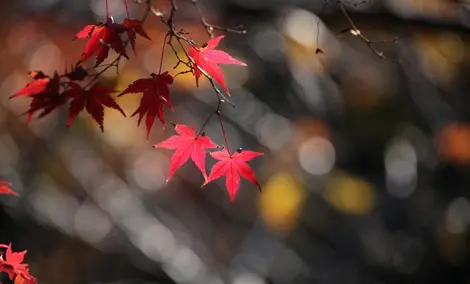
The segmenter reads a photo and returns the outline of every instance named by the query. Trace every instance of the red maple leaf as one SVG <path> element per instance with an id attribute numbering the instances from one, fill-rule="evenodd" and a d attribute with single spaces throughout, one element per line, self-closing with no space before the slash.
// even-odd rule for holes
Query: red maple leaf
<path id="1" fill-rule="evenodd" d="M 198 48 L 192 47 L 189 49 L 188 53 L 194 62 L 194 67 L 196 82 L 197 87 L 198 85 L 199 78 L 202 74 L 201 69 L 219 83 L 230 97 L 230 94 L 225 82 L 224 76 L 222 71 L 218 64 L 234 64 L 239 65 L 246 66 L 246 64 L 234 58 L 226 52 L 219 50 L 215 50 L 220 41 L 225 37 L 223 36 L 219 36 L 209 40 L 206 46 L 202 48 Z"/>
<path id="2" fill-rule="evenodd" d="M 122 23 L 122 24 L 126 29 L 127 34 L 133 50 L 135 54 L 135 46 L 136 34 L 138 34 L 145 38 L 149 40 L 151 40 L 150 38 L 143 29 L 142 27 L 142 23 L 140 20 L 125 18 Z"/>
<path id="3" fill-rule="evenodd" d="M 11 187 L 12 184 L 9 182 L 2 180 L 0 180 L 0 194 L 6 194 L 10 195 L 19 196 L 19 194 L 12 190 Z"/>
<path id="4" fill-rule="evenodd" d="M 146 122 L 147 140 L 149 137 L 150 130 L 153 125 L 156 118 L 158 117 L 164 126 L 164 104 L 166 104 L 170 110 L 173 110 L 170 98 L 170 94 L 168 85 L 173 83 L 173 77 L 166 72 L 163 73 L 157 75 L 153 73 L 151 74 L 151 78 L 139 79 L 130 84 L 119 96 L 130 93 L 143 93 L 140 104 L 136 111 L 132 115 L 132 117 L 139 113 L 138 124 L 139 126 L 144 115 L 146 115 Z"/>
<path id="5" fill-rule="evenodd" d="M 211 156 L 218 161 L 213 167 L 209 176 L 203 185 L 204 186 L 210 182 L 219 178 L 225 175 L 226 181 L 226 187 L 228 191 L 230 199 L 230 203 L 234 201 L 237 192 L 239 188 L 240 180 L 240 175 L 247 180 L 257 185 L 261 191 L 260 183 L 257 180 L 254 172 L 250 166 L 245 162 L 249 161 L 258 156 L 263 155 L 262 153 L 246 150 L 242 151 L 238 151 L 231 155 L 229 153 L 225 148 L 221 151 L 219 151 L 210 153 Z"/>
<path id="6" fill-rule="evenodd" d="M 96 54 L 96 66 L 103 62 L 107 58 L 110 47 L 120 55 L 128 59 L 124 44 L 120 34 L 126 31 L 126 27 L 120 24 L 115 23 L 112 17 L 107 19 L 106 23 L 100 23 L 97 25 L 88 25 L 76 34 L 74 38 L 89 38 L 85 46 L 81 57 L 81 61 L 84 61 Z"/>
<path id="7" fill-rule="evenodd" d="M 205 149 L 210 148 L 216 148 L 217 146 L 210 138 L 202 135 L 195 136 L 194 126 L 188 126 L 180 124 L 176 124 L 175 131 L 179 134 L 170 137 L 166 140 L 153 146 L 155 147 L 176 150 L 172 156 L 170 162 L 170 167 L 167 182 L 171 179 L 175 171 L 183 165 L 190 157 L 197 167 L 199 168 L 205 179 L 207 179 L 207 176 L 205 168 L 205 161 L 206 153 Z"/>
<path id="8" fill-rule="evenodd" d="M 42 110 L 38 118 L 42 118 L 66 103 L 67 101 L 67 97 L 59 92 L 59 80 L 60 80 L 58 76 L 55 76 L 50 83 L 50 86 L 47 91 L 37 94 L 30 96 L 33 98 L 30 104 L 29 110 L 27 112 L 28 114 L 27 119 L 27 123 L 29 123 L 33 116 L 37 111 Z"/>
<path id="9" fill-rule="evenodd" d="M 78 114 L 85 108 L 89 114 L 90 114 L 100 127 L 103 132 L 104 130 L 103 126 L 104 118 L 104 106 L 118 110 L 125 116 L 126 116 L 124 112 L 116 102 L 114 98 L 109 94 L 117 91 L 95 83 L 88 91 L 84 89 L 79 85 L 70 81 L 69 88 L 66 92 L 67 96 L 72 99 L 69 106 L 69 111 L 67 125 L 69 127 Z"/>
<path id="10" fill-rule="evenodd" d="M 27 251 L 13 252 L 11 248 L 11 244 L 8 245 L 0 244 L 0 247 L 6 248 L 6 252 L 0 259 L 0 272 L 4 272 L 8 273 L 10 280 L 14 280 L 14 284 L 33 284 L 37 283 L 37 279 L 30 275 L 29 269 L 27 264 L 23 263 L 24 258 Z"/>
<path id="11" fill-rule="evenodd" d="M 37 111 L 42 110 L 39 118 L 46 116 L 54 110 L 66 103 L 67 99 L 60 91 L 61 90 L 60 81 L 60 76 L 55 72 L 53 79 L 40 72 L 34 71 L 29 74 L 34 80 L 21 89 L 9 98 L 13 98 L 21 96 L 27 96 L 32 98 L 29 109 L 26 113 L 28 114 L 27 119 L 27 123 L 29 123 L 33 116 Z"/>
<path id="12" fill-rule="evenodd" d="M 46 91 L 51 80 L 51 78 L 50 77 L 45 75 L 42 71 L 33 71 L 29 73 L 29 74 L 33 81 L 27 84 L 17 92 L 9 98 L 13 98 L 21 96 L 28 96 L 44 92 Z"/>

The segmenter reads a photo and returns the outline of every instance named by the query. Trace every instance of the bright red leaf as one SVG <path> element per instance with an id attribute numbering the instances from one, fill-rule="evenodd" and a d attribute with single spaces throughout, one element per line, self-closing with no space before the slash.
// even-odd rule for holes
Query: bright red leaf
<path id="1" fill-rule="evenodd" d="M 69 84 L 69 88 L 66 92 L 67 96 L 72 99 L 69 106 L 69 111 L 67 125 L 69 127 L 78 114 L 84 109 L 90 114 L 100 127 L 102 131 L 104 130 L 103 126 L 104 118 L 104 106 L 118 110 L 125 116 L 126 116 L 124 112 L 116 102 L 114 98 L 109 94 L 117 91 L 95 83 L 89 90 L 85 90 L 78 84 L 71 82 Z"/>
<path id="2" fill-rule="evenodd" d="M 30 73 L 29 71 L 29 75 L 33 80 L 33 81 L 27 84 L 17 92 L 10 97 L 11 98 L 22 96 L 29 96 L 44 92 L 48 89 L 48 86 L 51 80 L 51 78 L 50 77 L 45 75 L 42 71 L 31 71 Z"/>
<path id="3" fill-rule="evenodd" d="M 199 78 L 202 74 L 201 69 L 209 75 L 223 87 L 229 97 L 230 95 L 229 91 L 226 85 L 222 70 L 217 64 L 232 64 L 246 66 L 246 64 L 234 58 L 226 52 L 219 50 L 215 50 L 220 41 L 225 37 L 223 36 L 219 36 L 209 40 L 206 47 L 200 48 L 191 47 L 188 52 L 189 56 L 191 57 L 194 62 L 194 68 L 196 81 L 196 85 L 198 85 Z"/>
<path id="4" fill-rule="evenodd" d="M 46 77 L 42 78 L 36 79 L 29 83 L 18 91 L 9 98 L 13 98 L 21 96 L 29 96 L 44 92 L 46 91 L 51 80 L 51 78 L 49 77 Z"/>
<path id="5" fill-rule="evenodd" d="M 149 137 L 149 133 L 157 116 L 164 126 L 164 105 L 165 103 L 170 110 L 173 110 L 170 98 L 170 94 L 168 85 L 173 83 L 173 77 L 166 72 L 163 73 L 158 75 L 154 74 L 151 74 L 151 78 L 139 79 L 130 84 L 119 96 L 130 93 L 143 93 L 140 105 L 132 115 L 133 116 L 139 113 L 138 124 L 139 126 L 144 115 L 146 115 L 146 122 L 147 140 Z"/>
<path id="6" fill-rule="evenodd" d="M 255 174 L 251 167 L 245 162 L 249 161 L 258 156 L 263 155 L 262 153 L 246 150 L 242 151 L 238 151 L 231 155 L 229 153 L 225 148 L 221 151 L 219 151 L 210 153 L 211 156 L 218 161 L 213 167 L 209 176 L 203 186 L 207 185 L 208 183 L 225 175 L 226 181 L 226 187 L 228 191 L 230 199 L 230 203 L 234 201 L 237 192 L 239 188 L 240 180 L 240 175 L 247 180 L 257 185 L 261 191 L 260 185 L 256 178 Z"/>
<path id="7" fill-rule="evenodd" d="M 85 46 L 82 54 L 81 61 L 84 61 L 96 54 L 96 66 L 103 62 L 107 58 L 110 47 L 120 55 L 128 58 L 125 48 L 124 42 L 122 41 L 121 34 L 126 31 L 126 27 L 121 24 L 116 24 L 112 18 L 108 18 L 105 24 L 101 23 L 97 25 L 89 25 L 84 28 L 75 35 L 75 38 L 89 38 Z"/>
<path id="8" fill-rule="evenodd" d="M 13 252 L 11 248 L 11 244 L 7 245 L 0 244 L 0 247 L 6 248 L 5 254 L 0 257 L 0 272 L 4 272 L 8 274 L 9 278 L 16 284 L 34 284 L 38 282 L 34 277 L 30 275 L 29 269 L 27 264 L 23 263 L 24 258 L 27 251 Z"/>
<path id="9" fill-rule="evenodd" d="M 126 29 L 127 34 L 133 50 L 135 54 L 135 48 L 136 34 L 138 34 L 143 37 L 149 40 L 151 40 L 150 38 L 143 29 L 142 24 L 140 20 L 125 18 L 122 23 L 122 24 Z"/>
<path id="10" fill-rule="evenodd" d="M 0 180 L 0 194 L 5 194 L 10 195 L 19 196 L 19 194 L 15 192 L 11 189 L 11 183 L 3 180 Z"/>
<path id="11" fill-rule="evenodd" d="M 192 160 L 200 170 L 206 180 L 207 176 L 205 168 L 206 149 L 211 148 L 216 148 L 217 146 L 210 138 L 202 135 L 196 136 L 195 133 L 194 126 L 188 126 L 180 124 L 176 124 L 175 131 L 179 134 L 173 136 L 162 142 L 155 145 L 154 147 L 176 150 L 172 157 L 171 157 L 169 173 L 167 180 L 167 182 L 171 179 L 175 171 L 179 168 L 191 157 Z"/>

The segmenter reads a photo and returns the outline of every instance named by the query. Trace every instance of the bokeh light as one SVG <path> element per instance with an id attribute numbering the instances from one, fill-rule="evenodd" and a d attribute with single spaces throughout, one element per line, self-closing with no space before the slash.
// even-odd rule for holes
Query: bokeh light
<path id="1" fill-rule="evenodd" d="M 286 172 L 280 172 L 270 177 L 267 182 L 263 187 L 263 194 L 260 200 L 260 210 L 266 224 L 276 233 L 285 233 L 292 229 L 297 221 L 301 208 L 302 201 L 304 197 L 304 190 L 298 180 L 290 174 Z"/>
<path id="2" fill-rule="evenodd" d="M 359 215 L 369 213 L 375 206 L 376 199 L 375 196 L 375 189 L 367 181 L 351 175 L 343 173 L 336 173 L 331 178 L 326 186 L 325 197 L 328 202 L 336 209 L 346 214 Z"/>

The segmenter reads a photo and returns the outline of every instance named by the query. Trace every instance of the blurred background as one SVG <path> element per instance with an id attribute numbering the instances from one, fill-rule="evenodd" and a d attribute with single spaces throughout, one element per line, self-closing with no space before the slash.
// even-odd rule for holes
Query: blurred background
<path id="1" fill-rule="evenodd" d="M 0 1 L 0 179 L 9 180 L 21 197 L 2 196 L 0 208 L 0 243 L 12 242 L 14 251 L 28 249 L 26 260 L 40 283 L 60 284 L 77 283 L 196 283 L 200 284 L 335 283 L 469 283 L 470 161 L 470 82 L 467 77 L 470 70 L 470 2 L 446 0 L 349 0 L 344 6 L 362 35 L 375 42 L 398 38 L 398 42 L 370 45 L 345 29 L 352 27 L 335 1 L 311 0 L 205 0 L 200 5 L 209 22 L 230 28 L 242 24 L 249 32 L 245 35 L 228 34 L 220 46 L 249 67 L 223 67 L 235 108 L 223 106 L 229 145 L 266 153 L 251 162 L 263 187 L 261 194 L 255 186 L 243 180 L 235 202 L 231 205 L 222 179 L 200 189 L 203 178 L 191 161 L 181 168 L 170 183 L 165 183 L 171 151 L 151 147 L 174 133 L 169 123 L 164 131 L 157 121 L 147 142 L 143 125 L 137 127 L 136 118 L 124 118 L 114 110 L 106 111 L 103 135 L 88 115 L 83 112 L 68 130 L 65 126 L 67 107 L 25 125 L 28 98 L 7 99 L 30 80 L 26 72 L 39 69 L 50 75 L 76 62 L 86 41 L 71 39 L 83 26 L 105 19 L 104 1 L 27 0 L 7 1 Z M 121 61 L 118 76 L 113 68 L 103 78 L 102 82 L 121 91 L 134 80 L 158 71 L 165 29 L 152 14 L 144 26 L 152 41 L 138 38 L 136 56 L 129 49 L 130 61 Z M 171 89 L 175 112 L 167 111 L 167 121 L 201 126 L 218 101 L 206 79 L 197 90 L 192 74 L 178 76 Z M 192 37 L 202 43 L 209 39 L 199 23 L 199 15 L 190 1 L 179 0 L 180 11 L 175 19 L 177 26 L 191 32 Z M 141 94 L 119 97 L 118 102 L 129 116 L 139 105 Z M 118 23 L 126 16 L 122 0 L 110 0 L 111 13 Z M 216 143 L 224 143 L 216 120 L 211 121 L 205 131 Z M 175 57 L 169 48 L 164 56 L 164 69 L 175 75 Z M 131 16 L 141 18 L 144 6 L 129 3 Z M 167 12 L 169 1 L 154 1 L 154 7 Z M 208 157 L 207 169 L 215 163 Z"/>

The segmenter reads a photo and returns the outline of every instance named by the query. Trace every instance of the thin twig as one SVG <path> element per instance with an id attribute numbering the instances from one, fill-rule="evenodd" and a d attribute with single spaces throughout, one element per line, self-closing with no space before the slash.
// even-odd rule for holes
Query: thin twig
<path id="1" fill-rule="evenodd" d="M 219 119 L 220 124 L 223 137 L 225 145 L 226 148 L 229 155 L 231 156 L 231 152 L 229 146 L 227 137 L 223 122 L 222 115 L 220 111 L 216 111 L 218 112 L 216 113 Z"/>
<path id="2" fill-rule="evenodd" d="M 127 0 L 123 0 L 125 6 L 126 14 L 127 18 L 130 18 L 129 11 L 128 7 Z"/>
<path id="3" fill-rule="evenodd" d="M 320 21 L 321 23 L 320 17 L 323 13 L 325 9 L 330 2 L 328 1 L 330 0 L 325 0 L 321 9 L 318 15 L 318 19 L 316 25 L 317 30 L 316 39 L 317 46 L 316 50 L 315 54 L 324 53 L 322 49 L 320 47 Z"/>
<path id="4" fill-rule="evenodd" d="M 380 58 L 384 60 L 392 61 L 397 62 L 397 60 L 393 60 L 386 57 L 382 51 L 378 50 L 375 46 L 375 44 L 380 43 L 397 43 L 398 39 L 394 38 L 390 40 L 372 41 L 361 33 L 361 32 L 357 27 L 352 19 L 349 15 L 344 6 L 344 3 L 353 5 L 358 7 L 362 3 L 367 1 L 362 1 L 361 3 L 353 4 L 339 0 L 338 4 L 342 13 L 348 22 L 351 28 L 343 31 L 338 35 L 340 35 L 346 32 L 350 32 L 353 35 L 360 38 L 373 52 L 376 55 Z"/>
<path id="5" fill-rule="evenodd" d="M 241 34 L 246 34 L 247 32 L 246 30 L 241 27 L 239 28 L 241 29 L 223 27 L 211 24 L 208 23 L 201 9 L 199 4 L 199 0 L 192 0 L 192 2 L 196 8 L 198 12 L 200 19 L 201 24 L 203 25 L 207 33 L 211 38 L 215 36 L 214 35 L 213 31 L 216 30 L 222 31 L 230 33 Z"/>
<path id="6" fill-rule="evenodd" d="M 173 74 L 173 78 L 175 78 L 180 75 L 189 73 L 193 73 L 193 70 L 192 69 L 188 70 L 179 72 L 174 75 Z"/>

